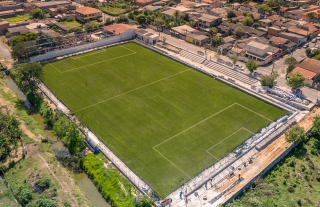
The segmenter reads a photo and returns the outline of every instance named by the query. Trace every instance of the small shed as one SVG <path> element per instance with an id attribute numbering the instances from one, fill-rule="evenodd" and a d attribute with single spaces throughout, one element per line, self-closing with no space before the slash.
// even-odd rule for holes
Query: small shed
<path id="1" fill-rule="evenodd" d="M 142 29 L 138 30 L 136 30 L 136 38 L 143 41 L 148 44 L 156 44 L 159 40 L 159 35 L 154 33 L 152 33 L 146 30 Z"/>

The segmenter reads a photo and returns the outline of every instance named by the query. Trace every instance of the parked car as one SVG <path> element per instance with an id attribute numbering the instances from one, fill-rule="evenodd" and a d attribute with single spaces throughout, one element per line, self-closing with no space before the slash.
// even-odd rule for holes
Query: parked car
<path id="1" fill-rule="evenodd" d="M 226 62 L 225 64 L 231 67 L 233 67 L 233 64 L 230 62 Z"/>
<path id="2" fill-rule="evenodd" d="M 236 65 L 235 68 L 240 70 L 244 70 L 244 67 L 240 65 Z"/>
<path id="3" fill-rule="evenodd" d="M 309 47 L 309 44 L 306 44 L 302 47 L 305 48 Z"/>
<path id="4" fill-rule="evenodd" d="M 313 38 L 312 43 L 314 43 L 318 40 L 314 39 Z"/>
<path id="5" fill-rule="evenodd" d="M 254 72 L 255 77 L 256 76 L 258 76 L 262 75 L 262 74 L 258 72 Z"/>
<path id="6" fill-rule="evenodd" d="M 315 48 L 319 48 L 319 45 L 316 45 Z"/>
<path id="7" fill-rule="evenodd" d="M 204 53 L 202 51 L 198 51 L 197 54 L 203 56 L 204 56 Z"/>

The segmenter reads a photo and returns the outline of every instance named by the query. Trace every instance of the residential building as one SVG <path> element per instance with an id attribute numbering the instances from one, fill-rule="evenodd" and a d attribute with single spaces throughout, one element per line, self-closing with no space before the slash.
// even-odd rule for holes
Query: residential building
<path id="1" fill-rule="evenodd" d="M 5 33 L 3 32 L 9 28 L 9 22 L 7 22 L 7 21 L 3 19 L 0 23 L 0 32 L 1 32 Z"/>
<path id="2" fill-rule="evenodd" d="M 17 36 L 21 34 L 29 31 L 26 26 L 17 26 L 19 27 L 8 28 L 7 31 L 13 35 L 13 36 Z"/>
<path id="3" fill-rule="evenodd" d="M 273 21 L 270 19 L 262 19 L 258 21 L 261 22 L 261 26 L 264 27 L 268 27 L 272 25 Z"/>
<path id="4" fill-rule="evenodd" d="M 156 44 L 159 40 L 159 35 L 154 33 L 152 33 L 146 30 L 142 29 L 138 30 L 135 31 L 136 35 L 136 38 L 141 40 L 148 44 Z"/>
<path id="5" fill-rule="evenodd" d="M 314 82 L 314 78 L 320 71 L 320 66 L 319 68 L 320 62 L 319 60 L 312 59 L 310 58 L 306 58 L 290 73 L 293 74 L 297 72 L 301 73 L 305 79 L 305 84 L 307 84 L 313 86 L 317 85 L 318 87 L 319 83 L 318 82 Z"/>
<path id="6" fill-rule="evenodd" d="M 278 15 L 273 15 L 271 16 L 267 16 L 266 19 L 268 19 L 272 20 L 272 23 L 276 22 L 280 22 L 281 20 L 280 16 Z"/>
<path id="7" fill-rule="evenodd" d="M 127 24 L 113 24 L 115 25 L 110 25 L 102 27 L 102 28 L 104 31 L 104 33 L 110 36 L 110 35 L 112 36 L 119 35 L 123 33 L 128 31 L 129 29 L 131 32 L 133 37 L 135 34 L 135 30 L 139 29 L 138 28 Z"/>
<path id="8" fill-rule="evenodd" d="M 235 39 L 229 36 L 228 36 L 224 38 L 223 39 L 225 43 L 225 44 L 229 43 L 233 44 L 235 41 Z"/>
<path id="9" fill-rule="evenodd" d="M 217 7 L 222 8 L 225 6 L 224 2 L 220 2 L 214 1 L 210 4 L 215 8 L 219 8 Z"/>
<path id="10" fill-rule="evenodd" d="M 274 36 L 269 39 L 269 43 L 273 46 L 281 48 L 283 48 L 285 44 L 289 42 L 290 40 L 283 38 Z"/>
<path id="11" fill-rule="evenodd" d="M 207 14 L 202 14 L 200 18 L 199 16 L 197 23 L 198 27 L 202 29 L 207 28 L 211 28 L 211 27 L 219 25 L 222 21 L 222 18 L 220 17 Z"/>
<path id="12" fill-rule="evenodd" d="M 243 2 L 240 6 L 240 9 L 246 11 L 251 11 L 258 12 L 258 9 L 254 8 L 258 5 L 256 2 L 249 2 L 248 4 L 244 3 Z"/>
<path id="13" fill-rule="evenodd" d="M 142 12 L 147 9 L 150 10 L 155 13 L 156 12 L 162 9 L 162 6 L 147 6 L 145 7 L 144 7 L 138 10 L 138 11 Z"/>
<path id="14" fill-rule="evenodd" d="M 306 30 L 307 31 L 315 37 L 319 34 L 320 34 L 320 30 L 316 27 L 310 22 L 311 23 L 309 23 L 302 25 L 302 29 Z"/>
<path id="15" fill-rule="evenodd" d="M 102 12 L 99 10 L 94 8 L 88 7 L 83 7 L 75 11 L 76 16 L 75 14 L 76 19 L 82 22 L 86 22 L 97 21 L 102 21 Z"/>
<path id="16" fill-rule="evenodd" d="M 201 34 L 200 35 L 195 33 L 188 33 L 186 36 L 186 41 L 196 45 L 201 46 L 205 45 L 209 41 L 209 37 Z"/>
<path id="17" fill-rule="evenodd" d="M 225 17 L 227 16 L 227 10 L 223 8 L 214 8 L 212 9 L 207 13 L 214 16 Z"/>
<path id="18" fill-rule="evenodd" d="M 283 38 L 288 39 L 298 44 L 296 45 L 298 46 L 304 43 L 307 39 L 307 37 L 300 35 L 292 33 L 284 32 L 280 32 L 279 31 L 278 36 Z"/>
<path id="19" fill-rule="evenodd" d="M 283 29 L 275 27 L 268 27 L 268 35 L 273 36 L 277 36 L 279 32 L 283 32 Z"/>
<path id="20" fill-rule="evenodd" d="M 234 34 L 237 27 L 241 27 L 244 33 L 244 36 L 247 37 L 251 37 L 256 36 L 258 37 L 267 36 L 267 32 L 260 31 L 255 29 L 251 27 L 246 26 L 239 24 L 234 24 L 229 22 L 223 21 L 217 28 L 222 32 L 220 33 L 226 36 L 231 35 L 229 34 Z"/>
<path id="21" fill-rule="evenodd" d="M 310 32 L 305 30 L 293 27 L 289 27 L 288 30 L 288 32 L 296 34 L 303 36 L 307 38 L 311 35 L 312 35 Z"/>
<path id="22" fill-rule="evenodd" d="M 59 6 L 68 6 L 72 4 L 72 2 L 70 1 L 50 1 L 46 2 L 42 2 L 36 3 L 33 2 L 30 4 L 34 5 L 39 8 L 43 10 L 46 9 L 53 8 L 57 8 Z"/>
<path id="23" fill-rule="evenodd" d="M 264 44 L 253 41 L 249 43 L 248 42 L 246 49 L 246 57 L 248 57 L 251 59 L 258 61 L 263 64 L 265 64 L 271 61 L 272 59 L 272 53 L 268 52 L 269 45 Z"/>
<path id="24" fill-rule="evenodd" d="M 59 7 L 55 8 L 49 8 L 49 13 L 51 17 L 54 17 L 60 14 L 64 14 L 67 13 L 68 9 L 65 7 Z"/>
<path id="25" fill-rule="evenodd" d="M 203 31 L 197 30 L 187 25 L 184 25 L 180 26 L 171 28 L 170 32 L 171 34 L 172 35 L 180 38 L 185 40 L 189 33 L 190 34 L 205 35 L 209 33 Z"/>
<path id="26" fill-rule="evenodd" d="M 301 9 L 296 9 L 298 10 L 285 11 L 284 13 L 284 17 L 293 19 L 297 20 L 302 18 L 302 17 L 305 12 L 305 11 Z"/>
<path id="27" fill-rule="evenodd" d="M 173 17 L 173 13 L 177 10 L 171 9 L 169 9 L 164 11 L 161 13 L 167 16 L 167 18 L 169 18 L 169 19 Z"/>

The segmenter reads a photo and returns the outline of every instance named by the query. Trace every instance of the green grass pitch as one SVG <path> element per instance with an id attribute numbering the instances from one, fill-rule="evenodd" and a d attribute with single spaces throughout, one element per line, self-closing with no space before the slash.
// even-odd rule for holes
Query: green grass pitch
<path id="1" fill-rule="evenodd" d="M 134 43 L 127 43 L 57 61 L 44 66 L 45 73 L 42 80 L 76 115 L 82 117 L 84 121 L 96 135 L 122 159 L 129 167 L 149 184 L 159 195 L 163 197 L 229 152 L 238 145 L 272 121 L 283 115 L 287 112 L 205 75 L 169 58 Z"/>

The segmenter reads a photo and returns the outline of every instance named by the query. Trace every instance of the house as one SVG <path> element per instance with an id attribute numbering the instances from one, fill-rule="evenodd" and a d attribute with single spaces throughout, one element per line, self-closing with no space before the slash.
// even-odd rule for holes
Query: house
<path id="1" fill-rule="evenodd" d="M 214 8 L 212 9 L 207 13 L 214 16 L 225 17 L 227 16 L 227 12 L 226 9 L 222 8 Z"/>
<path id="2" fill-rule="evenodd" d="M 268 35 L 273 36 L 277 36 L 279 32 L 283 32 L 283 29 L 275 27 L 268 27 Z"/>
<path id="3" fill-rule="evenodd" d="M 271 15 L 273 16 L 269 16 L 265 18 L 268 19 L 272 20 L 272 23 L 276 22 L 280 22 L 281 20 L 280 16 L 278 15 Z"/>
<path id="4" fill-rule="evenodd" d="M 194 2 L 190 1 L 184 1 L 178 5 L 181 5 L 186 6 L 190 4 L 196 4 Z"/>
<path id="5" fill-rule="evenodd" d="M 259 61 L 263 64 L 265 64 L 271 61 L 272 59 L 272 53 L 268 52 L 269 45 L 264 44 L 253 41 L 249 43 L 248 42 L 246 49 L 246 57 L 248 57 L 251 59 L 255 59 L 253 60 Z"/>
<path id="6" fill-rule="evenodd" d="M 13 35 L 13 36 L 17 36 L 21 34 L 29 31 L 26 26 L 17 26 L 19 27 L 8 28 L 7 31 Z"/>
<path id="7" fill-rule="evenodd" d="M 184 25 L 180 26 L 171 28 L 170 33 L 172 34 L 170 35 L 176 36 L 182 39 L 185 39 L 188 33 L 195 33 L 199 30 L 196 30 L 193 28 L 187 25 Z"/>
<path id="8" fill-rule="evenodd" d="M 173 13 L 177 10 L 171 9 L 169 9 L 164 11 L 161 13 L 167 16 L 167 18 L 169 18 L 169 19 L 173 17 Z"/>
<path id="9" fill-rule="evenodd" d="M 311 34 L 313 34 L 313 37 L 316 37 L 320 32 L 318 28 L 316 27 L 310 22 L 311 23 L 309 23 L 302 25 L 302 29 L 306 30 L 307 31 Z"/>
<path id="10" fill-rule="evenodd" d="M 280 48 L 283 48 L 285 44 L 289 42 L 290 40 L 284 38 L 273 36 L 273 37 L 269 39 L 269 43 L 273 46 Z"/>
<path id="11" fill-rule="evenodd" d="M 138 10 L 141 12 L 142 12 L 147 9 L 150 10 L 155 13 L 156 12 L 162 9 L 162 6 L 148 6 L 144 7 Z"/>
<path id="12" fill-rule="evenodd" d="M 258 4 L 255 2 L 249 2 L 248 4 L 244 3 L 243 2 L 240 6 L 240 9 L 246 11 L 253 11 L 257 12 L 259 11 L 255 8 Z"/>
<path id="13" fill-rule="evenodd" d="M 49 28 L 50 27 L 45 24 L 41 23 L 32 23 L 28 25 L 26 25 L 26 26 L 28 30 L 38 29 L 41 30 L 48 30 Z"/>
<path id="14" fill-rule="evenodd" d="M 236 24 L 238 22 L 242 22 L 245 18 L 245 16 L 239 16 L 232 18 L 232 21 L 231 19 L 232 23 Z"/>
<path id="15" fill-rule="evenodd" d="M 52 8 L 57 8 L 59 6 L 68 6 L 72 4 L 72 2 L 70 1 L 50 1 L 46 2 L 32 3 L 34 2 L 30 3 L 38 8 L 43 9 L 41 10 Z"/>
<path id="16" fill-rule="evenodd" d="M 233 44 L 235 41 L 235 39 L 229 36 L 224 38 L 223 39 L 226 45 L 226 43 L 231 43 Z"/>
<path id="17" fill-rule="evenodd" d="M 222 8 L 226 5 L 225 4 L 224 2 L 220 2 L 214 1 L 210 4 L 215 8 L 219 8 L 217 7 Z"/>
<path id="18" fill-rule="evenodd" d="M 298 10 L 285 11 L 284 13 L 284 17 L 293 19 L 297 20 L 302 18 L 302 16 L 305 12 L 305 11 L 301 9 L 296 9 Z"/>
<path id="19" fill-rule="evenodd" d="M 269 19 L 262 19 L 258 21 L 261 22 L 261 26 L 264 27 L 268 27 L 272 25 L 273 21 Z"/>
<path id="20" fill-rule="evenodd" d="M 288 32 L 300 35 L 306 37 L 304 38 L 309 38 L 310 35 L 312 35 L 310 32 L 305 30 L 293 27 L 289 27 L 288 30 Z"/>
<path id="21" fill-rule="evenodd" d="M 127 24 L 113 24 L 115 25 L 110 25 L 102 27 L 102 28 L 104 31 L 104 33 L 110 36 L 110 35 L 112 36 L 119 35 L 129 30 L 131 31 L 127 33 L 132 33 L 132 36 L 135 36 L 135 30 L 139 29 L 138 28 Z"/>
<path id="22" fill-rule="evenodd" d="M 51 17 L 54 17 L 60 14 L 64 14 L 67 13 L 68 9 L 65 7 L 59 7 L 55 8 L 49 8 L 49 13 Z"/>
<path id="23" fill-rule="evenodd" d="M 320 62 L 319 60 L 312 59 L 310 58 L 306 58 L 290 73 L 293 74 L 297 72 L 301 73 L 305 79 L 305 84 L 312 85 L 312 86 L 317 85 L 319 85 L 318 81 L 317 83 L 314 82 L 314 78 L 320 71 L 320 66 L 319 68 Z"/>
<path id="24" fill-rule="evenodd" d="M 180 14 L 185 13 L 191 11 L 191 9 L 184 6 L 174 6 L 176 7 L 172 7 L 170 8 L 176 10 L 180 12 Z"/>
<path id="25" fill-rule="evenodd" d="M 75 11 L 76 16 L 75 14 L 76 19 L 82 22 L 89 22 L 99 20 L 97 21 L 102 21 L 102 12 L 99 10 L 94 8 L 88 7 L 83 7 Z"/>
<path id="26" fill-rule="evenodd" d="M 136 30 L 135 33 L 136 34 L 136 38 L 143 41 L 148 44 L 156 44 L 159 40 L 159 35 L 154 33 L 152 33 L 146 30 L 142 29 L 138 30 Z"/>
<path id="27" fill-rule="evenodd" d="M 305 36 L 300 35 L 292 33 L 284 32 L 280 32 L 279 31 L 278 36 L 283 38 L 288 39 L 298 44 L 296 45 L 298 46 L 304 43 L 307 39 Z"/>
<path id="28" fill-rule="evenodd" d="M 186 41 L 194 44 L 199 46 L 203 46 L 204 44 L 208 43 L 209 39 L 209 37 L 201 34 L 200 35 L 195 33 L 188 33 L 186 36 Z"/>
<path id="29" fill-rule="evenodd" d="M 219 29 L 220 33 L 226 36 L 231 35 L 229 34 L 234 34 L 237 27 L 241 27 L 244 33 L 244 36 L 247 37 L 255 36 L 259 37 L 266 36 L 267 34 L 267 32 L 260 31 L 255 29 L 251 27 L 246 26 L 239 24 L 234 24 L 229 22 L 223 21 L 217 28 Z"/>
<path id="30" fill-rule="evenodd" d="M 200 18 L 199 16 L 197 23 L 198 27 L 202 29 L 206 28 L 210 28 L 214 26 L 218 25 L 222 22 L 222 18 L 220 17 L 207 14 L 202 14 Z"/>
<path id="31" fill-rule="evenodd" d="M 0 18 L 4 18 L 5 20 L 5 18 L 16 17 L 18 15 L 23 15 L 28 12 L 26 11 L 28 10 L 22 9 L 16 9 L 12 10 L 2 11 L 0 9 Z"/>
<path id="32" fill-rule="evenodd" d="M 248 12 L 248 16 L 250 14 L 253 14 L 253 19 L 257 21 L 263 18 L 265 16 L 261 14 L 256 12 L 251 12 L 249 13 Z"/>
<path id="33" fill-rule="evenodd" d="M 3 32 L 9 28 L 9 22 L 5 21 L 7 20 L 2 19 L 2 21 L 0 23 L 0 31 Z"/>

